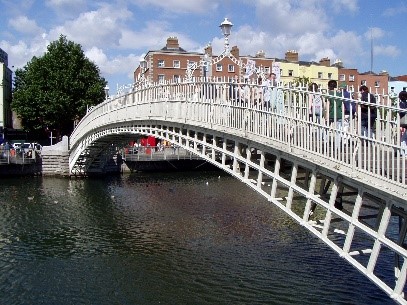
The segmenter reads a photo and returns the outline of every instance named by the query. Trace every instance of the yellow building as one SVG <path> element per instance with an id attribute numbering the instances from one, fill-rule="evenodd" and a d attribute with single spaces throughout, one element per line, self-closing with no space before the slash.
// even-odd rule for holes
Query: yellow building
<path id="1" fill-rule="evenodd" d="M 331 66 L 329 58 L 322 58 L 319 62 L 315 62 L 299 61 L 298 52 L 293 50 L 290 50 L 286 52 L 284 60 L 276 60 L 280 66 L 280 81 L 282 81 L 284 85 L 290 85 L 294 83 L 296 79 L 301 78 L 308 78 L 312 82 L 317 83 L 319 87 L 323 89 L 327 89 L 327 84 L 329 80 L 338 80 L 338 66 Z"/>

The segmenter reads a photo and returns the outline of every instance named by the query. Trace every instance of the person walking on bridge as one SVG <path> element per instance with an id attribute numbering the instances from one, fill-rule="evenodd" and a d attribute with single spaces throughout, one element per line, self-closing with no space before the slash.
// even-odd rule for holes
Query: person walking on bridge
<path id="1" fill-rule="evenodd" d="M 368 87 L 363 85 L 359 88 L 360 94 L 360 99 L 363 103 L 361 105 L 361 134 L 366 137 L 373 138 L 375 137 L 374 130 L 374 124 L 376 120 L 377 115 L 376 111 L 376 107 L 369 104 L 376 104 L 376 99 L 374 95 L 370 93 Z"/>
<path id="2" fill-rule="evenodd" d="M 401 138 L 401 155 L 407 155 L 407 113 L 405 112 L 400 112 L 399 116 L 400 118 Z M 399 93 L 399 108 L 402 109 L 407 110 L 407 92 L 404 90 Z"/>
<path id="3" fill-rule="evenodd" d="M 343 110 L 342 91 L 337 90 L 337 80 L 329 80 L 328 83 L 328 95 L 327 101 L 328 119 L 330 126 L 335 129 L 335 147 L 337 150 L 340 146 L 341 140 L 341 136 L 343 117 Z"/>

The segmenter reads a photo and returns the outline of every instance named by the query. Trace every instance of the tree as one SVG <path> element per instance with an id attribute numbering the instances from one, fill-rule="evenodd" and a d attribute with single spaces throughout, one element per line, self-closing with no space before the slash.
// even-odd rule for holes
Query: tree
<path id="1" fill-rule="evenodd" d="M 298 87 L 307 88 L 310 83 L 311 85 L 311 79 L 308 77 L 303 76 L 301 77 L 295 77 L 293 83 L 294 87 Z"/>
<path id="2" fill-rule="evenodd" d="M 58 135 L 69 135 L 73 130 L 74 122 L 85 115 L 87 107 L 98 104 L 104 100 L 105 94 L 104 89 L 106 85 L 105 79 L 100 76 L 99 68 L 85 56 L 79 44 L 67 40 L 62 34 L 59 39 L 49 44 L 47 51 L 42 57 L 34 57 L 23 69 L 17 69 L 15 75 L 12 108 L 21 120 L 24 129 L 38 135 L 52 129 Z"/>

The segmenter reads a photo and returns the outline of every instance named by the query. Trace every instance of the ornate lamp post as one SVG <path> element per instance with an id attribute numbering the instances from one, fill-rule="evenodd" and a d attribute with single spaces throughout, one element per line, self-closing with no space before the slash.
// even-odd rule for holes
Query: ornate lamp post
<path id="1" fill-rule="evenodd" d="M 224 50 L 227 56 L 228 55 L 229 55 L 230 50 L 229 45 L 229 40 L 228 38 L 231 33 L 231 29 L 233 25 L 228 19 L 229 18 L 225 18 L 223 22 L 220 25 L 220 27 L 224 36 Z"/>
<path id="2" fill-rule="evenodd" d="M 104 89 L 105 93 L 105 100 L 107 101 L 109 97 L 109 87 L 107 84 Z"/>
<path id="3" fill-rule="evenodd" d="M 194 71 L 199 68 L 202 68 L 203 74 L 206 80 L 208 70 L 211 71 L 209 66 L 215 65 L 227 57 L 235 64 L 241 68 L 242 70 L 246 70 L 250 69 L 251 73 L 255 73 L 263 79 L 265 78 L 265 73 L 261 67 L 255 68 L 254 61 L 249 65 L 248 63 L 244 63 L 240 60 L 236 58 L 231 54 L 229 44 L 229 38 L 233 25 L 229 19 L 225 18 L 223 22 L 219 26 L 224 36 L 224 50 L 220 55 L 215 58 L 209 57 L 208 54 L 204 54 L 203 58 L 197 63 L 187 64 L 186 79 L 188 81 L 193 81 L 194 77 Z"/>
<path id="4" fill-rule="evenodd" d="M 144 59 L 140 60 L 140 75 L 144 75 L 145 71 L 146 73 L 147 65 L 147 61 L 143 58 Z"/>

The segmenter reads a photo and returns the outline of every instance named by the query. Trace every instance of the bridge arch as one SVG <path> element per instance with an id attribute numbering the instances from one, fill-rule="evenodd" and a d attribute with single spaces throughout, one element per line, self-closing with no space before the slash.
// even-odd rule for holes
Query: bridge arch
<path id="1" fill-rule="evenodd" d="M 91 169 L 94 164 L 100 162 L 100 155 L 111 153 L 112 143 L 119 145 L 135 135 L 148 135 L 167 140 L 195 154 L 234 176 L 277 206 L 320 239 L 398 302 L 407 305 L 404 296 L 407 268 L 405 242 L 407 228 L 405 170 L 405 157 L 400 157 L 400 147 L 390 121 L 379 122 L 377 130 L 381 135 L 379 140 L 369 139 L 357 133 L 349 133 L 350 144 L 343 144 L 340 151 L 335 151 L 333 144 L 337 133 L 344 137 L 345 133 L 329 125 L 318 124 L 308 118 L 308 112 L 303 109 L 309 94 L 301 89 L 278 88 L 284 96 L 285 114 L 263 108 L 263 102 L 254 104 L 256 90 L 263 89 L 255 84 L 249 86 L 253 95 L 246 103 L 232 99 L 229 83 L 199 83 L 156 84 L 150 87 L 137 88 L 133 91 L 110 100 L 94 108 L 81 122 L 70 138 L 71 149 L 70 170 L 79 173 Z M 388 112 L 395 110 L 389 105 L 380 106 Z M 393 273 L 393 267 L 396 271 L 390 281 L 388 272 Z M 387 268 L 384 273 L 381 269 L 385 264 Z M 377 168 L 378 161 L 383 167 Z M 329 138 L 321 139 L 322 134 Z M 372 162 L 365 159 L 372 157 Z"/>

